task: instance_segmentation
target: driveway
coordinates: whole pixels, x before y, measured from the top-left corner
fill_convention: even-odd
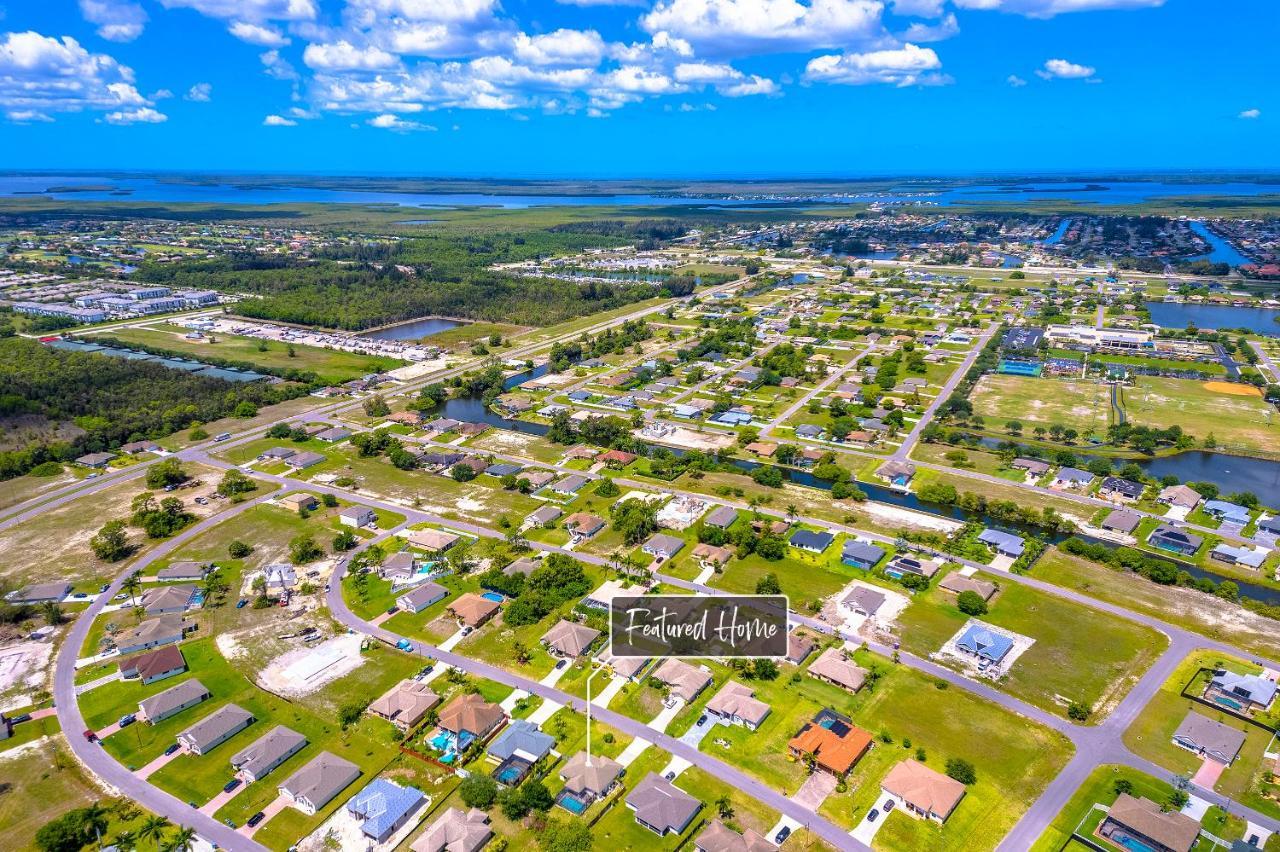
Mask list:
[[[567,660],[562,667],[558,664],[539,681],[542,685],[549,686],[554,686],[564,675],[568,671],[570,667]]]
[[[684,707],[685,703],[683,699],[676,699],[670,706],[666,706],[647,723],[647,726],[658,732],[665,732],[671,721]]]
[[[186,748],[180,748],[170,754],[162,754],[140,768],[134,771],[135,776],[141,779],[145,779],[181,755],[186,754]]]
[[[221,790],[208,802],[198,809],[201,813],[211,817],[222,807],[241,792],[248,787],[243,783],[230,792]]]
[[[1225,770],[1225,765],[1213,759],[1206,757],[1192,778],[1192,782],[1205,789],[1213,789],[1219,778]]]
[[[699,718],[703,720],[701,724],[695,723],[691,728],[678,738],[682,742],[694,748],[699,748],[701,741],[717,726],[717,721],[709,714],[704,714]]]
[[[652,744],[649,741],[640,737],[635,737],[618,757],[618,762],[621,766],[625,767],[629,765]]]
[[[465,627],[460,627],[456,632],[439,644],[439,649],[443,651],[450,651],[460,642],[464,635]]]
[[[818,808],[835,789],[838,783],[835,777],[824,772],[813,772],[791,798],[798,804],[816,813]]]
[[[608,684],[598,693],[592,695],[591,704],[602,707],[607,707],[612,698],[618,694],[627,681],[625,677],[618,675],[613,675]]]
[[[563,705],[551,699],[545,698],[542,702],[527,719],[534,724],[540,725],[549,719],[554,713],[560,709]]]
[[[889,815],[883,807],[886,800],[893,799],[895,804],[895,809],[902,806],[900,799],[882,793],[882,797],[877,799],[875,805],[864,815],[862,820],[850,833],[853,838],[870,846],[876,834],[885,823]],[[879,812],[874,822],[867,820],[873,810]]]
[[[250,838],[263,826],[269,822],[272,818],[289,805],[289,799],[282,795],[279,795],[263,809],[264,817],[256,826],[251,827],[247,825],[243,825],[236,829],[237,833]]]

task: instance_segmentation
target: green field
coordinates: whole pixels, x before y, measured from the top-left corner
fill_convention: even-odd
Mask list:
[[[1132,424],[1161,428],[1176,424],[1189,434],[1202,441],[1211,434],[1221,450],[1280,458],[1280,423],[1276,422],[1274,409],[1260,396],[1228,395],[1205,387],[1205,383],[1192,380],[1139,376],[1134,387],[1125,389],[1123,393],[1126,413]]]
[[[402,366],[405,362],[394,358],[366,355],[293,343],[294,357],[289,357],[287,344],[277,341],[261,341],[252,337],[215,333],[216,343],[210,343],[208,339],[190,340],[184,338],[189,330],[177,325],[163,324],[141,328],[122,328],[110,331],[110,335],[121,340],[188,354],[197,358],[205,356],[249,363],[275,369],[294,369],[314,372],[324,381],[335,384],[372,372],[379,372]],[[267,344],[265,352],[258,349],[261,343]]]
[[[1050,426],[1055,425],[1076,429],[1081,435],[1104,434],[1109,421],[1109,387],[1101,382],[988,374],[981,378],[970,394],[974,412],[987,419],[989,427],[1001,426],[1012,420],[1032,425]]]

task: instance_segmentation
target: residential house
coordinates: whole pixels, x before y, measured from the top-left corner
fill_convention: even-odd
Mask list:
[[[182,682],[166,690],[139,701],[138,719],[153,725],[182,711],[211,698],[211,693],[197,679],[193,678]]]
[[[1216,499],[1205,501],[1201,510],[1206,514],[1218,518],[1221,522],[1244,526],[1251,521],[1251,511],[1246,507]]]
[[[541,731],[536,724],[526,719],[514,719],[494,738],[487,749],[487,759],[499,765],[492,774],[494,778],[505,786],[516,787],[546,755],[550,753],[555,744],[555,738]]]
[[[295,455],[297,450],[287,447],[276,447],[265,450],[257,456],[257,461],[281,461]]]
[[[823,651],[808,669],[808,674],[814,677],[828,682],[854,693],[861,689],[866,680],[866,671],[847,658],[844,651],[837,647],[829,647]]]
[[[907,488],[916,471],[915,465],[907,461],[892,459],[877,467],[876,476],[884,480],[894,487],[901,489]],[[873,424],[869,421],[862,424],[864,428],[872,428]]]
[[[472,592],[466,592],[447,605],[446,611],[459,620],[462,624],[474,628],[484,624],[500,611],[500,604]]]
[[[1108,809],[1106,816],[1096,830],[1099,836],[1131,849],[1140,848],[1158,852],[1190,852],[1198,840],[1201,828],[1198,821],[1178,811],[1166,811],[1162,805],[1145,798],[1138,798],[1122,792]]]
[[[338,516],[342,525],[358,528],[362,528],[374,525],[377,520],[377,515],[371,508],[364,506],[349,506],[341,509]]]
[[[912,574],[930,579],[939,571],[940,565],[936,561],[905,554],[898,554],[885,566],[885,574],[894,578],[899,578],[907,574]]]
[[[1049,472],[1051,465],[1048,463],[1038,459],[1020,457],[1014,459],[1010,466],[1012,469],[1025,471],[1028,474],[1038,479]]]
[[[1125,534],[1132,534],[1141,522],[1143,516],[1132,510],[1119,508],[1111,511],[1101,523],[1102,528]]]
[[[489,816],[483,811],[474,808],[466,812],[450,806],[411,845],[412,852],[479,852],[494,835],[489,825]]]
[[[842,605],[850,609],[854,614],[868,618],[874,618],[882,605],[887,601],[886,594],[866,586],[855,586],[841,601]]]
[[[230,762],[238,777],[245,783],[252,783],[262,779],[285,762],[304,747],[308,742],[305,736],[283,726],[279,725],[231,758]]]
[[[318,508],[319,502],[317,498],[312,494],[304,492],[291,492],[277,498],[277,502],[283,507],[296,512],[303,511],[312,511]]]
[[[345,806],[347,813],[359,824],[362,834],[375,844],[386,842],[398,829],[404,826],[426,801],[424,794],[415,787],[399,785],[385,778],[378,777],[348,800]]]
[[[633,682],[639,682],[645,669],[650,662],[650,658],[640,657],[618,657],[607,654],[607,646],[605,650],[599,657],[600,661],[609,668],[612,674]]]
[[[449,590],[443,586],[432,581],[428,581],[414,587],[397,598],[397,606],[402,610],[413,613],[419,613],[448,596]]]
[[[1203,544],[1203,538],[1170,526],[1160,525],[1149,535],[1147,540],[1153,547],[1187,556],[1193,556]]]
[[[1218,670],[1213,673],[1210,685],[1210,690],[1241,703],[1248,709],[1264,712],[1271,704],[1277,693],[1277,682],[1260,676],[1249,674],[1240,674],[1224,670]]]
[[[166,645],[156,650],[131,657],[119,662],[119,670],[122,677],[128,679],[137,678],[143,686],[183,673],[186,669],[185,659],[179,648],[175,645]]]
[[[331,427],[316,433],[313,437],[318,440],[331,443],[339,442],[348,438],[352,434],[351,430],[341,427]]]
[[[460,539],[458,535],[440,530],[430,529],[411,530],[406,537],[410,543],[431,553],[444,553],[454,546]]]
[[[698,543],[694,548],[692,554],[703,568],[721,569],[726,566],[733,557],[734,553],[730,548],[703,543]]]
[[[1240,747],[1244,746],[1244,732],[1238,728],[1234,728],[1200,714],[1193,710],[1187,714],[1174,733],[1174,745],[1216,761],[1225,766],[1230,766],[1240,752]]]
[[[601,634],[599,630],[562,619],[539,639],[546,649],[554,656],[571,659],[581,656]]]
[[[623,772],[623,768],[617,761],[607,757],[596,755],[588,758],[586,751],[580,751],[568,760],[560,770],[559,776],[564,782],[562,793],[557,802],[566,794],[575,800],[580,807],[576,810],[571,809],[571,813],[581,813],[594,802],[608,794]]]
[[[768,704],[755,698],[754,690],[738,681],[730,680],[705,704],[705,709],[708,714],[728,724],[739,725],[755,732],[772,710]]]
[[[106,452],[96,452],[83,455],[74,461],[81,466],[97,469],[105,468],[115,457],[114,454]]]
[[[285,464],[289,467],[295,470],[301,470],[309,468],[322,463],[327,460],[323,454],[311,451],[297,452],[284,460]]]
[[[220,744],[246,728],[255,721],[255,717],[247,711],[234,704],[228,704],[219,709],[177,735],[177,741],[195,755],[204,755]]]
[[[504,711],[498,705],[487,702],[479,694],[463,694],[454,699],[440,712],[438,724],[441,729],[458,736],[467,735],[474,739],[482,739],[497,728],[506,718]]]
[[[986,527],[977,537],[978,541],[989,546],[999,555],[1016,559],[1024,553],[1024,543],[1021,537],[1004,531]]]
[[[441,699],[427,684],[414,680],[404,680],[394,686],[381,696],[369,704],[368,711],[372,714],[393,723],[402,730],[407,731],[417,726],[427,715],[430,710],[440,703]]]
[[[653,677],[667,686],[672,696],[683,700],[687,703],[692,702],[700,692],[713,682],[712,676],[706,671],[677,658],[667,658],[653,671]]]
[[[1200,502],[1202,498],[1200,494],[1186,485],[1173,485],[1163,488],[1156,499],[1160,503],[1189,510],[1193,510]]]
[[[822,554],[834,542],[835,536],[827,531],[818,532],[800,529],[791,536],[789,544],[793,547],[817,554]]]
[[[699,852],[771,852],[778,848],[755,830],[748,828],[741,834],[731,829],[718,819],[713,819],[694,841],[694,848]]]
[[[360,776],[361,772],[355,764],[324,751],[279,785],[279,794],[289,800],[296,809],[313,816]]]
[[[605,452],[596,457],[596,460],[606,463],[610,468],[622,468],[635,461],[638,457],[634,454],[619,450],[614,449]]]
[[[794,631],[788,634],[788,649],[785,657],[786,661],[795,665],[801,665],[812,652],[815,646],[815,642],[807,636]]]
[[[812,440],[816,440],[820,438],[824,431],[822,427],[811,424],[803,424],[796,427],[794,431],[797,438]]]
[[[829,708],[821,711],[798,732],[788,743],[789,753],[798,758],[810,754],[814,760],[814,768],[838,777],[846,775],[872,746],[872,738],[869,733],[856,726],[845,716]]]
[[[1096,478],[1091,472],[1071,467],[1061,467],[1056,475],[1050,487],[1062,489],[1082,490],[1088,488]]]
[[[846,565],[864,570],[872,570],[884,556],[886,551],[878,546],[849,537],[845,542],[842,548],[842,562]]]
[[[606,522],[598,516],[584,512],[577,512],[566,518],[564,525],[570,534],[571,540],[575,543],[591,538],[606,526]]]
[[[1210,558],[1227,564],[1236,565],[1256,570],[1261,568],[1269,553],[1267,550],[1257,550],[1247,547],[1240,547],[1220,542],[1209,553]]]
[[[195,625],[184,621],[180,615],[163,615],[156,618],[149,619],[123,634],[116,640],[120,655],[125,655],[166,645],[180,642],[185,635],[195,629]]]
[[[28,585],[5,596],[9,603],[33,605],[50,602],[59,603],[70,594],[72,589],[72,584],[64,581]]]
[[[957,649],[978,659],[989,663],[1000,664],[1013,648],[1013,639],[992,629],[983,623],[975,621],[970,623],[956,643]]]
[[[1129,502],[1135,502],[1141,499],[1146,486],[1142,483],[1113,476],[1109,476],[1104,478],[1099,488],[1098,495],[1104,498]]]
[[[208,569],[208,564],[194,561],[178,561],[158,571],[156,577],[160,581],[199,581],[203,579]]]
[[[703,805],[700,801],[676,787],[670,782],[651,771],[626,797],[626,806],[634,812],[637,823],[660,836],[683,833],[693,821]]]
[[[550,491],[563,497],[571,497],[575,495],[586,485],[592,480],[579,474],[571,474],[553,482],[545,487]]]
[[[525,520],[526,525],[532,527],[541,527],[554,522],[563,515],[563,511],[557,506],[550,504],[544,504],[528,515]]]
[[[659,560],[668,560],[673,557],[684,547],[685,543],[682,539],[663,533],[656,533],[647,540],[642,547],[642,551]]]
[[[966,793],[965,785],[913,759],[906,759],[895,765],[880,783],[883,792],[900,800],[909,814],[941,823],[946,821],[953,812]]]
[[[708,513],[702,520],[703,525],[723,529],[727,529],[736,521],[738,514],[736,510],[727,506],[717,506]]]
[[[507,576],[512,576],[519,574],[527,577],[534,571],[538,569],[542,564],[541,560],[535,557],[522,557],[508,564],[503,570],[503,574]]]
[[[979,595],[985,601],[989,601],[999,588],[995,583],[969,576],[965,576],[953,570],[939,584],[939,588],[957,595],[966,592],[972,592]]]
[[[185,612],[189,608],[194,605],[197,593],[195,585],[183,584],[179,585],[162,586],[151,589],[144,593],[140,602],[146,613],[151,616]]]

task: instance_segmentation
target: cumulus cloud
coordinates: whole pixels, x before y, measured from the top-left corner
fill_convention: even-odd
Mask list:
[[[956,6],[965,9],[1002,11],[1037,18],[1049,18],[1060,14],[1076,12],[1149,8],[1162,6],[1165,0],[954,0]]]
[[[888,84],[900,86],[921,85],[936,85],[948,83],[950,79],[938,73],[942,63],[932,49],[908,43],[898,48],[856,53],[818,56],[808,62],[804,75],[806,80],[849,85]]]
[[[1252,108],[1241,111],[1238,115],[1238,118],[1245,119],[1256,119],[1260,117],[1261,111],[1256,108]]]
[[[167,116],[150,107],[140,107],[138,108],[110,112],[103,118],[108,124],[125,125],[139,123],[162,123],[167,121]]]
[[[259,55],[264,68],[264,73],[275,79],[282,80],[298,80],[299,76],[292,64],[281,56],[278,50],[268,50]]]
[[[892,13],[902,16],[912,16],[930,18],[941,17],[943,10],[942,0],[892,0]]]
[[[312,0],[160,0],[160,4],[167,9],[183,8],[193,10],[208,17],[222,20],[261,23],[268,21],[307,21],[315,19],[318,9]]]
[[[188,91],[184,97],[185,100],[196,102],[207,102],[211,100],[212,84],[205,82],[200,82],[192,86]]]
[[[582,7],[607,6],[627,6],[642,7],[647,5],[646,0],[557,0],[557,2],[567,5]]]
[[[555,65],[596,66],[605,54],[606,46],[598,32],[591,30],[560,29],[547,34],[531,36],[521,33],[516,36],[514,43],[514,57],[523,62],[535,65]]]
[[[303,60],[308,67],[319,70],[357,70],[372,71],[389,69],[399,64],[399,60],[395,55],[374,46],[357,47],[345,39],[336,42],[325,44],[309,44],[304,51]]]
[[[233,21],[228,28],[228,32],[237,39],[252,44],[264,47],[276,48],[284,46],[290,43],[290,39],[276,28],[268,25],[243,21]]]
[[[933,24],[927,24],[920,22],[913,23],[900,36],[903,41],[914,43],[943,41],[959,34],[960,30],[956,16],[949,13],[945,18]]]
[[[1084,79],[1093,77],[1096,71],[1094,67],[1074,63],[1063,59],[1055,58],[1046,61],[1041,69],[1036,70],[1036,74],[1044,79]]]
[[[111,113],[112,123],[152,122],[165,120],[162,114],[149,108],[154,104],[137,91],[133,70],[107,55],[88,52],[76,39],[66,36],[59,38],[29,31],[21,33],[5,33],[0,42],[0,107],[8,117],[20,116],[19,120],[40,120],[36,116],[50,117],[58,113],[92,110]]]
[[[130,0],[80,0],[79,5],[82,15],[88,22],[97,25],[97,34],[106,40],[120,42],[129,42],[140,36],[148,20],[148,15],[141,5]]]
[[[265,117],[263,121],[263,126],[274,127],[289,127],[296,126],[297,122],[277,114],[270,114]]]
[[[436,127],[414,121],[403,119],[393,114],[380,114],[368,120],[367,124],[377,128],[390,130],[401,133],[420,131],[436,131]]]
[[[1027,85],[1027,81],[1024,79],[1014,74],[1010,74],[1006,79],[1007,84],[1013,87],[1022,87]]]
[[[811,0],[807,5],[794,0],[661,0],[641,20],[642,27],[651,33],[664,32],[688,42],[698,49],[714,55],[741,55],[757,52],[830,48],[871,43],[883,37],[882,4],[879,0]]]

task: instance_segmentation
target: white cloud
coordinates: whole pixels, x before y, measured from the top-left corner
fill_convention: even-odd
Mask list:
[[[108,124],[125,125],[137,123],[162,123],[167,121],[167,116],[150,107],[140,107],[138,108],[109,112],[104,119]]]
[[[29,121],[36,114],[47,116],[62,112],[77,112],[86,110],[113,111],[120,121],[164,120],[161,114],[148,108],[153,103],[137,91],[133,70],[105,54],[90,53],[73,38],[65,36],[60,39],[29,31],[22,33],[4,33],[0,42],[0,108],[8,115],[25,115]]]
[[[756,75],[752,75],[748,78],[729,85],[718,86],[717,90],[722,94],[729,97],[741,97],[757,95],[772,95],[778,93],[779,87],[773,80]]]
[[[289,127],[296,126],[297,122],[277,114],[270,114],[265,117],[263,121],[263,126],[276,127]]]
[[[1086,79],[1094,76],[1096,70],[1094,67],[1073,63],[1066,60],[1055,58],[1046,61],[1042,69],[1037,69],[1036,74],[1044,79],[1060,78],[1065,79]]]
[[[950,82],[949,78],[935,72],[942,66],[934,50],[907,43],[898,48],[850,54],[817,56],[806,65],[805,80],[853,85],[859,85],[880,83],[900,86],[921,85],[936,85]]]
[[[596,66],[605,54],[605,43],[597,31],[560,29],[551,33],[532,36],[521,33],[517,35],[514,44],[514,55],[517,60],[534,65],[555,65]]]
[[[1164,0],[954,0],[956,6],[965,9],[1002,11],[1037,18],[1047,18],[1066,13],[1092,11],[1151,8],[1163,6]]]
[[[376,128],[387,129],[395,132],[436,131],[436,127],[409,120],[402,119],[395,115],[390,113],[377,116],[368,120],[367,124]]]
[[[555,0],[559,3],[581,7],[606,6],[627,6],[642,7],[647,5],[646,0]]]
[[[80,0],[79,4],[82,15],[89,22],[97,25],[97,34],[106,40],[120,42],[129,42],[140,36],[148,20],[148,15],[141,5],[130,0]]]
[[[162,88],[147,96],[150,100],[154,101],[173,98],[174,96],[173,92],[166,88]]]
[[[948,14],[946,17],[934,24],[927,24],[920,22],[913,23],[900,36],[903,41],[914,43],[922,43],[942,41],[956,36],[960,30],[955,14]]]
[[[6,113],[6,116],[11,122],[19,124],[27,124],[35,122],[39,122],[44,123],[53,122],[54,118],[42,112],[31,110],[13,110]]]
[[[278,50],[270,50],[262,53],[259,57],[264,67],[264,73],[275,79],[282,80],[299,80],[299,75],[295,68],[285,59],[280,55]]]
[[[261,23],[267,21],[304,21],[316,19],[317,7],[311,0],[158,0],[167,9],[184,8],[196,11],[208,17],[222,20]]]
[[[930,18],[941,17],[943,10],[942,0],[892,0],[892,13],[902,16],[912,16]]]
[[[1013,87],[1022,87],[1027,85],[1027,81],[1013,73],[1006,78],[1006,82]]]
[[[1245,119],[1256,119],[1260,117],[1261,111],[1256,108],[1252,108],[1241,111],[1238,115],[1238,118]]]
[[[284,46],[290,43],[290,39],[276,28],[272,26],[244,21],[233,21],[228,28],[228,32],[237,39],[252,44],[265,47],[276,48]]]
[[[374,46],[358,47],[344,39],[330,44],[309,44],[304,51],[303,60],[308,67],[320,70],[360,70],[371,71],[388,69],[397,66],[400,60],[394,55]]]
[[[193,84],[184,97],[185,100],[197,102],[207,102],[211,100],[212,84],[205,82]]]
[[[678,64],[674,71],[675,79],[682,83],[705,84],[724,83],[739,80],[744,76],[741,72],[727,64],[717,64],[701,62],[693,62]]]
[[[757,52],[816,49],[868,45],[884,36],[881,14],[883,6],[879,0],[812,0],[807,5],[794,0],[660,0],[653,10],[641,18],[641,25],[652,34],[662,31],[685,40],[705,53],[716,55],[740,55]]]

